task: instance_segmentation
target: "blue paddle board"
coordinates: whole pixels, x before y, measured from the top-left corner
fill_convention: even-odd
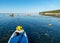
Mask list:
[[[12,35],[9,40],[8,43],[28,43],[28,39],[25,31],[23,30],[20,31],[16,30]]]

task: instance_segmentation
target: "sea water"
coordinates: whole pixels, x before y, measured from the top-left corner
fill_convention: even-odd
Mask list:
[[[27,34],[29,43],[60,43],[60,22],[59,22],[60,18],[57,18],[57,17],[51,17],[51,16],[42,16],[42,15],[39,15],[39,16],[26,16],[24,14],[23,15],[22,14],[14,14],[14,16],[10,16],[10,14],[6,13],[5,14],[2,14],[2,13],[0,14],[0,43],[7,43],[10,37],[12,34],[16,30],[16,26],[21,25]],[[48,24],[52,24],[51,26],[48,26]],[[37,14],[36,14],[37,15]],[[24,16],[23,15],[24,15]]]

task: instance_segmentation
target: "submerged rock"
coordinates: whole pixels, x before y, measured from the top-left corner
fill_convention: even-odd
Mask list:
[[[46,33],[43,35],[50,36],[48,35],[50,34]]]
[[[52,24],[48,24],[48,26],[52,26]]]

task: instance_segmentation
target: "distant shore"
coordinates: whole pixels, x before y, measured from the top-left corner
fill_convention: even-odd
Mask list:
[[[39,12],[39,15],[51,16],[56,17],[60,17],[60,10],[55,10],[51,11]]]

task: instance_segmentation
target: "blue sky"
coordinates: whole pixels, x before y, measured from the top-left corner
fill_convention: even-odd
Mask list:
[[[34,13],[42,11],[53,10],[60,9],[60,0],[0,0],[0,13]]]

